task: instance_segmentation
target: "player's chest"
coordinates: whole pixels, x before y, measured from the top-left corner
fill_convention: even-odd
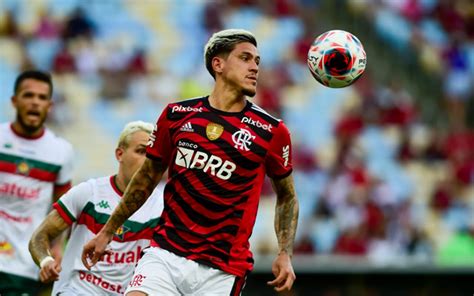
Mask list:
[[[172,130],[172,140],[173,144],[176,149],[188,149],[201,152],[220,157],[240,157],[248,159],[252,161],[261,161],[266,155],[271,137],[271,133],[262,129],[260,130],[255,126],[250,125],[241,118],[237,117],[221,118],[223,117],[209,117],[205,118],[191,118],[183,120],[176,124]]]
[[[24,176],[35,180],[34,184],[38,181],[52,182],[56,180],[58,174],[62,166],[62,162],[61,153],[55,153],[53,146],[49,150],[40,143],[26,143],[16,140],[3,139],[0,143],[0,164],[0,172],[11,173],[20,176]]]
[[[45,163],[55,164],[59,164],[62,158],[62,153],[58,149],[56,143],[43,140],[38,140],[34,141],[23,139],[22,138],[5,136],[3,139],[0,134],[0,153],[1,157],[5,158],[18,159],[29,159],[34,160]]]

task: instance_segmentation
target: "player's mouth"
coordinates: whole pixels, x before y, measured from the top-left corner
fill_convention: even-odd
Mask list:
[[[255,85],[257,84],[257,77],[255,76],[247,76],[246,78],[251,81],[252,84]]]
[[[257,77],[255,76],[248,76],[245,78],[252,80],[257,81]]]
[[[36,120],[40,118],[41,118],[41,112],[33,110],[31,110],[26,112],[26,117],[31,120]]]

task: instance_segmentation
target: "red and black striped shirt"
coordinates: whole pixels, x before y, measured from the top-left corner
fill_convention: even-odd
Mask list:
[[[168,178],[164,193],[164,210],[159,224],[156,228],[152,245],[160,247],[184,257],[238,276],[243,276],[253,268],[252,254],[249,249],[249,240],[255,221],[261,189],[265,174],[272,178],[283,178],[292,173],[291,144],[289,131],[282,121],[271,116],[255,104],[248,102],[241,112],[224,112],[211,107],[206,97],[169,104],[163,111],[150,138],[147,150],[147,156],[152,159],[159,159],[168,165]]]

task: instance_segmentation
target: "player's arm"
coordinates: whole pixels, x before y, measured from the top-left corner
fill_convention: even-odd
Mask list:
[[[37,229],[36,229],[31,238],[29,244],[29,251],[35,263],[41,268],[40,273],[40,280],[44,283],[57,280],[61,269],[59,260],[51,255],[51,250],[52,242],[64,232],[69,226],[54,208]]]
[[[108,221],[94,239],[88,242],[84,247],[82,255],[82,260],[85,266],[89,269],[98,261],[105,252],[106,247],[113,238],[114,233],[126,220],[142,206],[151,194],[161,178],[167,167],[161,161],[147,158],[139,170],[135,174],[126,189],[120,202],[113,212]],[[86,260],[90,258],[90,263]]]
[[[161,161],[153,160],[147,158],[141,168],[136,172],[127,188],[121,201],[114,211],[106,224],[100,232],[106,233],[111,239],[119,227],[134,213],[142,206],[151,194],[161,178],[163,173],[166,168],[162,165]]]
[[[279,253],[272,266],[272,271],[276,277],[274,281],[272,281],[267,284],[274,286],[276,291],[290,290],[296,277],[291,264],[291,258],[293,254],[293,246],[296,232],[299,210],[299,206],[296,194],[292,175],[290,175],[281,179],[272,179],[272,185],[277,197],[277,201],[275,210],[275,229],[279,246]]]
[[[69,231],[64,231],[57,237],[51,243],[51,253],[58,263],[62,260],[62,256],[63,246],[65,244],[66,240],[69,235]],[[55,185],[53,191],[53,202],[57,202],[61,196],[62,196],[72,187],[71,185],[71,181],[69,181],[62,185]]]

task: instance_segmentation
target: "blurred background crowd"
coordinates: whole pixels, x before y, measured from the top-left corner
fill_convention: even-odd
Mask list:
[[[113,172],[115,140],[125,122],[137,119],[154,122],[164,106],[171,101],[208,94],[213,81],[203,65],[203,47],[212,32],[231,27],[248,29],[256,34],[262,59],[256,103],[285,121],[292,133],[296,187],[300,202],[300,216],[295,253],[333,258],[352,256],[365,264],[377,266],[411,266],[415,264],[474,265],[474,2],[470,0],[240,0],[218,1],[192,0],[0,0],[0,121],[12,120],[13,108],[9,107],[15,77],[22,69],[37,68],[52,72],[54,79],[54,107],[48,126],[73,143],[76,150],[75,183]],[[311,77],[306,65],[307,52],[314,38],[325,31],[338,28],[357,35],[364,45],[368,56],[368,68],[362,78],[352,86],[344,89],[331,89],[321,86]],[[274,196],[268,181],[264,186],[256,226],[250,243],[257,256],[275,253],[277,246],[273,229]]]

